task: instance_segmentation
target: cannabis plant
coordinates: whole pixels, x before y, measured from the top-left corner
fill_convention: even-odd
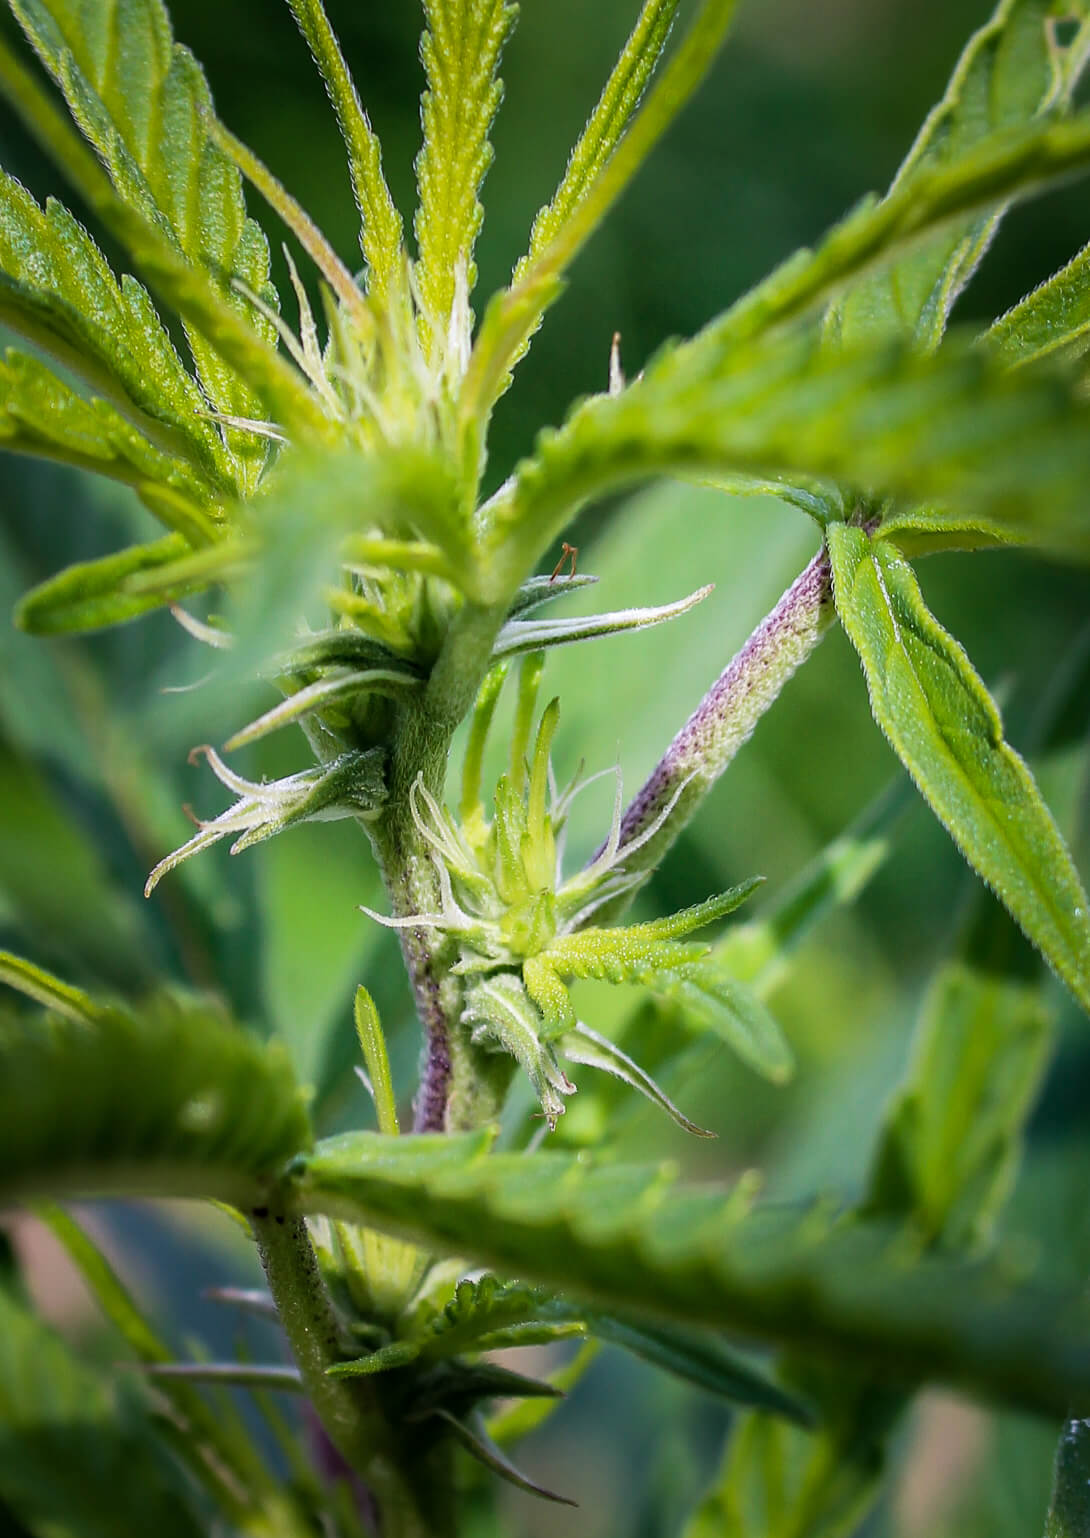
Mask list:
[[[1063,997],[1090,1011],[1090,915],[1065,839],[967,654],[925,606],[912,561],[933,552],[1027,545],[1069,561],[1090,556],[1090,246],[978,336],[946,323],[1010,204],[1090,167],[1090,115],[1072,104],[1090,43],[1085,0],[1004,0],[969,44],[895,180],[688,339],[667,344],[627,379],[617,340],[602,382],[502,480],[487,456],[491,418],[581,249],[704,77],[733,17],[731,0],[706,0],[671,44],[678,0],[647,0],[507,286],[480,304],[473,253],[514,6],[502,0],[425,0],[418,198],[411,238],[385,182],[379,144],[319,0],[288,0],[343,135],[360,224],[361,272],[215,113],[200,65],[173,37],[161,0],[9,0],[31,51],[0,43],[0,85],[8,105],[68,182],[89,225],[0,172],[0,320],[21,339],[0,364],[0,439],[14,453],[56,460],[129,487],[166,533],[53,575],[17,604],[16,625],[52,637],[129,623],[166,606],[208,659],[189,693],[168,695],[142,741],[105,744],[106,771],[135,828],[163,827],[144,769],[187,732],[198,803],[223,785],[231,803],[152,855],[146,889],[213,938],[233,920],[191,877],[221,840],[237,854],[310,820],[350,822],[363,924],[396,930],[421,1032],[410,1132],[374,997],[390,992],[382,976],[361,977],[354,1002],[362,1091],[337,1135],[271,1034],[255,989],[232,1021],[216,966],[112,989],[108,919],[87,905],[84,975],[54,976],[41,916],[9,914],[31,955],[1,955],[0,1195],[34,1205],[85,1274],[129,1370],[83,1360],[33,1312],[13,1257],[0,1286],[0,1521],[14,1534],[444,1535],[484,1531],[498,1478],[555,1501],[514,1466],[508,1449],[549,1415],[604,1341],[635,1352],[735,1407],[721,1469],[684,1527],[684,1538],[849,1534],[880,1494],[885,1453],[918,1387],[931,1382],[1068,1423],[1057,1461],[1050,1534],[1085,1535],[1090,1318],[1074,1286],[994,1238]],[[857,653],[873,717],[928,807],[984,884],[928,989],[906,1078],[887,1104],[869,1170],[845,1199],[762,1201],[756,1181],[681,1182],[677,1166],[628,1163],[616,1134],[637,1094],[697,1138],[711,1135],[673,1102],[712,1041],[776,1085],[792,1073],[793,1051],[768,1003],[813,924],[857,895],[886,856],[907,796],[899,783],[790,884],[758,899],[756,875],[669,914],[648,905],[651,877],[790,677],[838,623]],[[771,496],[811,522],[813,557],[726,667],[706,633],[707,692],[632,796],[615,774],[611,808],[583,861],[564,854],[572,803],[610,764],[558,778],[565,710],[544,685],[551,650],[677,620],[709,589],[657,606],[594,611],[571,524],[585,505],[659,476],[709,486],[709,518]],[[220,1287],[216,1299],[275,1322],[269,1361],[180,1359],[58,1196],[199,1198],[235,1220],[259,1254],[265,1288]],[[1087,674],[1055,662],[1056,685],[1026,743],[1042,755],[1070,738]],[[273,288],[268,240],[244,203],[244,183],[289,230],[287,294]],[[275,777],[247,772],[243,750],[276,732],[291,737]],[[495,1353],[574,1339],[536,1377]],[[250,1389],[280,1448],[220,1398],[224,1384]],[[99,711],[76,653],[66,652],[86,721]],[[51,891],[83,877],[43,843]],[[608,673],[599,673],[596,711],[609,720]],[[324,922],[321,883],[304,898]],[[269,1394],[295,1396],[287,1422]]]

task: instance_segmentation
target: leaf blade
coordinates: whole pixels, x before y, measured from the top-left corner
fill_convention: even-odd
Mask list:
[[[240,1207],[258,1200],[264,1183],[310,1140],[307,1119],[285,1054],[233,1029],[211,1011],[161,1001],[147,1006],[140,1017],[97,1004],[93,1020],[2,1018],[0,1028],[5,1069],[0,1095],[2,1125],[0,1183],[6,1195],[111,1191],[214,1196]]]
[[[207,274],[224,303],[239,313],[267,344],[274,345],[276,333],[264,315],[233,286],[237,282],[275,307],[276,294],[270,283],[268,244],[258,224],[247,218],[239,174],[210,138],[205,125],[213,110],[205,76],[193,56],[174,41],[167,14],[159,0],[97,0],[77,8],[66,0],[13,0],[13,10],[35,51],[64,94],[81,130],[98,151],[121,198],[165,233],[181,253]],[[192,337],[198,370],[217,409],[231,416],[254,417],[256,400],[227,363],[199,337]],[[235,435],[236,449],[245,455],[245,439]]]
[[[978,1263],[915,1259],[899,1251],[890,1228],[839,1223],[832,1214],[771,1207],[750,1211],[748,1201],[711,1186],[669,1195],[673,1169],[591,1166],[585,1158],[546,1154],[470,1157],[459,1166],[450,1149],[438,1160],[428,1139],[350,1133],[295,1162],[296,1209],[366,1222],[427,1245],[432,1251],[474,1258],[510,1273],[556,1285],[607,1308],[631,1308],[842,1355],[844,1359],[883,1365],[898,1378],[953,1380],[972,1391],[1062,1413],[1068,1393],[1085,1393],[1090,1370],[1090,1321],[1079,1298],[1047,1296],[1030,1287],[1013,1290],[991,1269]]]
[[[975,870],[995,892],[1085,1010],[1090,1011],[1090,927],[1087,899],[1064,842],[1024,762],[1004,741],[998,711],[963,651],[926,610],[910,567],[892,547],[871,543],[864,531],[837,524],[828,534],[838,612],[862,663],[875,718],[929,804]]]
[[[990,20],[973,35],[957,64],[946,93],[928,117],[891,187],[892,196],[916,173],[947,167],[990,135],[1020,126],[1038,116],[1064,108],[1085,61],[1090,34],[1085,4],[1073,5],[1070,15],[1080,26],[1071,42],[1061,48],[1055,40],[1053,9],[1047,0],[1001,0]],[[825,317],[826,340],[839,344],[902,336],[929,350],[939,343],[952,304],[971,277],[994,234],[1003,210],[949,226],[940,236],[850,288]]]
[[[419,201],[415,224],[419,256],[415,273],[422,300],[425,344],[433,350],[459,331],[458,342],[468,347],[468,300],[477,279],[472,250],[484,216],[478,195],[493,154],[488,134],[503,93],[497,73],[500,56],[518,13],[506,0],[423,0],[427,27],[420,47],[427,81],[421,105],[424,139],[416,165]],[[467,314],[457,314],[459,292]]]

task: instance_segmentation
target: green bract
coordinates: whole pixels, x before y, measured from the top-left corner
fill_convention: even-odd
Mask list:
[[[49,808],[52,778],[72,780],[79,818],[35,816],[36,848],[9,840],[0,909],[35,960],[0,952],[0,980],[19,996],[0,1016],[0,1193],[12,1202],[103,1194],[199,1198],[224,1206],[256,1245],[268,1289],[214,1288],[215,1299],[277,1320],[290,1360],[180,1361],[74,1216],[39,1205],[134,1362],[123,1390],[50,1333],[0,1250],[0,1527],[39,1538],[156,1529],[276,1538],[458,1538],[463,1490],[484,1533],[486,1496],[455,1463],[464,1454],[524,1491],[563,1501],[511,1465],[504,1448],[545,1419],[604,1342],[731,1402],[737,1412],[720,1470],[684,1528],[686,1538],[826,1538],[850,1533],[875,1502],[892,1434],[916,1387],[935,1381],[1009,1408],[1063,1417],[1090,1397],[1090,1319],[1082,1287],[995,1238],[1061,1008],[1090,1014],[1090,906],[1067,840],[1079,833],[1070,786],[1054,816],[968,655],[927,609],[910,559],[939,550],[1029,546],[1082,563],[1090,553],[1090,246],[982,333],[946,335],[951,309],[1011,205],[1090,169],[1090,113],[1074,104],[1090,44],[1088,6],[1004,0],[973,38],[885,197],[870,197],[690,338],[666,343],[628,383],[615,342],[605,392],[580,400],[501,481],[489,459],[492,415],[580,252],[707,73],[735,14],[734,0],[646,0],[506,287],[479,299],[475,255],[516,7],[501,0],[423,0],[421,137],[412,221],[395,207],[376,134],[320,0],[288,0],[344,139],[363,259],[336,251],[289,188],[217,117],[204,75],[156,0],[8,0],[31,51],[0,42],[0,94],[71,186],[93,228],[0,170],[0,320],[20,341],[0,359],[0,446],[119,482],[166,531],[38,579],[14,609],[19,628],[53,637],[125,624],[166,605],[212,660],[202,687],[121,731],[72,652],[56,653],[75,703],[39,776],[35,711],[0,752],[5,799]],[[775,1087],[815,1053],[780,1027],[769,1000],[785,978],[822,997],[824,960],[800,944],[887,863],[912,787],[898,782],[752,918],[705,940],[761,883],[732,870],[656,915],[656,871],[792,677],[837,622],[858,654],[874,719],[930,809],[985,885],[927,988],[910,1065],[877,1123],[869,1177],[842,1199],[762,1200],[757,1179],[691,1184],[671,1163],[629,1161],[633,1090],[699,1137],[723,1132],[743,1097],[694,1123],[679,1107],[721,1044]],[[568,535],[584,505],[662,476],[719,490],[719,499],[772,496],[809,518],[809,562],[712,683],[627,803],[617,768],[613,812],[581,861],[565,853],[572,803],[599,775],[557,782],[566,736],[558,697],[538,705],[551,652],[676,621],[697,635],[711,583],[673,601],[543,615],[549,602],[590,596]],[[398,1054],[386,1051],[388,979],[373,947],[352,979],[355,1031],[333,1046],[294,1012],[290,973],[320,974],[331,1012],[348,1013],[349,983],[325,957],[326,885],[294,897],[299,947],[262,946],[242,885],[293,887],[294,865],[222,871],[191,857],[229,837],[233,854],[307,822],[336,820],[363,832],[343,898],[397,933],[424,1041],[411,1132],[401,1133]],[[226,758],[282,732],[275,776],[241,773],[210,745],[192,749],[235,800],[182,843],[172,798],[157,796],[147,745],[160,718],[211,737],[227,700]],[[1086,759],[1073,725],[1087,682],[1078,658],[1037,715],[1036,740],[1051,771]],[[1061,1446],[1049,1534],[1085,1533],[1086,1422],[1073,1420]],[[93,822],[138,850],[170,942],[145,944],[132,881],[80,842]],[[358,1041],[380,1131],[323,1132]],[[310,1110],[287,1054],[229,1018],[268,1024],[260,968],[319,1089]],[[207,1396],[225,1385],[251,1389],[283,1456],[271,1464],[242,1421]],[[584,1348],[544,1376],[511,1369],[489,1353],[579,1338]],[[293,236],[281,295],[247,188]],[[305,1400],[309,1442],[268,1403],[270,1389]],[[820,1024],[835,1046],[846,989]],[[596,983],[633,991],[623,1017]],[[702,535],[673,511],[670,541]],[[79,730],[98,744],[90,782]],[[701,664],[722,665],[712,625]],[[167,985],[176,959],[196,987]],[[805,722],[790,751],[811,754]]]

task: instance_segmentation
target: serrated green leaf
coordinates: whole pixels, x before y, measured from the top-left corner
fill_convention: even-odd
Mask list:
[[[518,12],[507,0],[423,0],[427,26],[420,48],[427,81],[421,107],[424,139],[416,164],[419,205],[414,225],[419,253],[415,276],[422,302],[426,347],[436,348],[469,346],[468,300],[477,280],[472,251],[484,217],[478,195],[493,154],[488,134],[503,93],[497,72],[500,56]]]
[[[848,831],[833,841],[755,919],[733,925],[713,947],[711,956],[717,969],[747,985],[751,993],[764,1002],[791,973],[797,949],[830,912],[855,900],[889,855],[897,825],[913,799],[912,785],[903,775],[868,806]],[[690,1082],[708,1064],[708,1043],[706,1035],[676,1051],[676,1033],[685,1027],[685,1016],[678,999],[646,999],[627,1021],[622,1041],[643,1066],[681,1083]],[[611,1124],[625,1113],[612,1086],[597,1086],[595,1094]]]
[[[967,217],[986,213],[1038,192],[1055,180],[1085,170],[1090,134],[1090,116],[1084,113],[1063,121],[1046,120],[990,136],[947,164],[919,167],[882,200],[867,196],[811,250],[801,249],[696,336],[691,347],[713,357],[836,300],[849,282],[898,259],[926,238],[950,227],[963,228]]]
[[[514,280],[516,284],[532,261],[547,248],[610,161],[619,145],[661,58],[678,9],[678,0],[645,0],[638,18],[569,159],[565,173],[550,202],[535,216],[528,252],[515,269]]]
[[[77,1359],[60,1338],[0,1290],[0,1498],[37,1532],[72,1532],[91,1538],[117,1538],[118,1533],[151,1530],[165,1538],[197,1538],[205,1529],[189,1507],[185,1483],[172,1471],[166,1448],[132,1400]]]
[[[809,1419],[808,1409],[798,1398],[773,1382],[760,1364],[718,1340],[680,1326],[588,1309],[543,1289],[520,1283],[504,1283],[489,1274],[477,1281],[461,1280],[443,1312],[424,1326],[426,1332],[393,1343],[361,1359],[336,1368],[337,1375],[369,1375],[414,1361],[435,1362],[464,1351],[489,1351],[502,1347],[533,1344],[588,1331],[600,1340],[619,1347],[714,1394],[742,1405],[762,1407],[805,1424]]]
[[[537,213],[532,226],[528,252],[518,261],[512,276],[508,308],[523,309],[520,338],[511,337],[512,354],[505,365],[508,370],[523,356],[549,305],[562,292],[561,267],[572,258],[566,249],[561,257],[550,250],[585,199],[594,196],[603,173],[619,147],[664,50],[677,10],[678,0],[647,0],[591,115],[571,153],[564,175],[549,203]],[[595,222],[601,220],[620,189],[614,189],[596,210]],[[670,105],[674,113],[684,104],[681,91]],[[640,150],[644,157],[650,152],[655,134]],[[490,312],[489,323],[496,328],[498,310]],[[664,112],[658,135],[663,131],[669,118]],[[628,176],[635,173],[638,162],[634,156]],[[521,289],[522,305],[514,303]]]
[[[1016,127],[1066,104],[1085,61],[1090,38],[1087,7],[1082,3],[1069,7],[1066,19],[1080,24],[1074,38],[1062,48],[1057,41],[1052,0],[1001,0],[990,21],[971,37],[943,98],[929,116],[891,188],[891,197],[918,173],[952,165],[990,135]],[[842,345],[901,336],[928,350],[938,345],[954,300],[971,277],[998,226],[999,212],[949,226],[938,239],[925,243],[906,256],[850,288],[826,317],[826,339]]]
[[[542,240],[516,270],[510,287],[494,295],[486,310],[470,361],[460,406],[463,424],[471,435],[508,384],[510,369],[523,354],[545,311],[561,292],[563,273],[624,190],[676,116],[705,77],[733,18],[737,0],[707,0],[630,126],[618,141],[614,136],[623,123],[608,128],[596,111],[588,128],[589,138],[577,144],[572,163],[577,166],[570,186],[566,177],[557,193],[557,220],[543,210]],[[655,11],[648,5],[639,20],[615,74],[608,83],[599,106],[611,118],[615,106],[629,113],[665,39]]]
[[[674,1170],[591,1165],[580,1157],[544,1154],[441,1159],[437,1168],[432,1139],[355,1134],[333,1140],[295,1163],[297,1209],[368,1223],[426,1244],[434,1252],[461,1255],[565,1290],[605,1307],[634,1308],[816,1350],[834,1351],[844,1359],[915,1381],[933,1378],[1027,1407],[1062,1412],[1069,1396],[1085,1396],[1090,1378],[1090,1320],[1081,1299],[1003,1280],[1002,1272],[978,1262],[920,1259],[883,1226],[838,1221],[832,1213],[772,1207],[753,1209],[718,1186],[670,1193]]]
[[[245,308],[225,296],[212,277],[180,251],[176,239],[157,221],[123,200],[99,162],[38,83],[0,39],[0,89],[38,145],[54,161],[112,235],[127,250],[150,285],[209,344],[202,352],[225,359],[259,396],[270,415],[307,439],[329,437],[328,421],[292,366],[281,359],[263,331],[251,325]],[[267,443],[241,429],[233,437],[240,461],[245,461],[249,484],[263,462]]]
[[[1090,346],[1090,245],[1082,249],[1069,263],[997,320],[983,335],[982,342],[991,347],[1008,367],[1015,368],[1046,358],[1076,359]]]
[[[314,56],[333,107],[348,154],[354,195],[361,219],[360,245],[367,264],[368,292],[382,303],[388,302],[392,289],[401,285],[402,247],[402,224],[381,170],[381,146],[363,109],[336,38],[319,0],[289,0],[295,19]]]
[[[1063,841],[1026,765],[1004,740],[997,709],[962,649],[927,611],[910,567],[893,548],[871,541],[862,530],[836,524],[828,535],[838,613],[863,665],[873,713],[918,787],[971,865],[991,887],[1085,1009],[1090,1010],[1090,916],[1087,899]]]
[[[235,489],[235,466],[221,436],[208,417],[206,399],[180,359],[143,286],[128,274],[118,281],[89,234],[61,204],[50,198],[42,208],[15,179],[0,171],[0,319],[72,368],[92,389],[106,394],[163,452],[191,460],[193,468],[218,487]]]
[[[206,273],[225,303],[237,311],[268,345],[275,345],[275,330],[267,319],[233,284],[239,282],[270,306],[277,300],[270,282],[268,244],[260,227],[246,216],[240,177],[234,166],[210,139],[206,124],[213,110],[205,76],[189,51],[174,43],[167,14],[159,0],[12,0],[12,7],[35,50],[63,92],[79,127],[98,151],[120,196],[144,218],[164,231],[186,257]],[[203,337],[189,335],[203,385],[218,410],[240,418],[260,415],[258,400]],[[240,458],[254,460],[255,444],[246,434],[233,434],[233,445]]]
[[[931,359],[891,344],[852,353],[824,351],[816,334],[807,332],[738,351],[705,373],[701,356],[685,347],[665,351],[639,381],[614,398],[598,397],[576,408],[562,429],[540,436],[535,452],[490,507],[498,571],[512,588],[544,553],[585,501],[654,475],[699,476],[732,470],[830,475],[864,490],[876,500],[894,493],[918,501],[942,497],[955,521],[970,512],[1000,521],[1014,533],[1085,554],[1090,548],[1081,496],[1090,471],[1089,410],[1072,385],[1034,371],[1008,376],[978,351],[950,343]]]
[[[1016,1164],[1022,1131],[1046,1057],[1048,1020],[1039,989],[1041,963],[994,897],[979,890],[956,948],[957,958],[939,970],[919,1018],[910,1069],[884,1115],[863,1205],[868,1214],[903,1220],[930,1245],[950,1250],[979,1247],[988,1237]],[[879,1492],[886,1442],[906,1402],[888,1383],[859,1376],[808,1373],[790,1357],[781,1369],[789,1382],[811,1390],[823,1423],[816,1437],[805,1437],[763,1416],[749,1417],[729,1440],[722,1468],[684,1538],[707,1538],[725,1532],[733,1538],[779,1538],[804,1532],[838,1535],[853,1533]],[[1050,741],[1070,704],[1081,696],[1082,669],[1075,667],[1045,707],[1038,731]]]
[[[5,1066],[0,1088],[0,1183],[5,1198],[41,1192],[114,1192],[210,1196],[244,1207],[258,1200],[264,1183],[309,1142],[307,1118],[284,1054],[234,1029],[209,1009],[162,1000],[147,1003],[138,1016],[99,1005],[94,1020],[6,1018],[0,1022],[0,1051]]]
[[[0,367],[0,448],[47,458],[105,475],[138,489],[159,481],[178,494],[170,509],[174,528],[194,544],[206,544],[218,533],[215,512],[204,505],[207,490],[183,461],[168,456],[142,435],[106,400],[85,400],[38,359],[9,348]]]
[[[904,555],[911,558],[949,551],[971,551],[1025,546],[1033,542],[1032,530],[978,513],[960,513],[946,507],[920,506],[896,507],[882,518],[879,528],[882,540],[894,546]]]
[[[34,634],[53,635],[100,629],[129,621],[167,603],[174,603],[206,586],[200,579],[183,580],[154,593],[134,594],[125,590],[125,581],[138,572],[155,571],[172,564],[189,552],[190,547],[180,534],[172,534],[150,544],[134,546],[108,556],[71,566],[26,593],[16,607],[15,622],[20,628]]]

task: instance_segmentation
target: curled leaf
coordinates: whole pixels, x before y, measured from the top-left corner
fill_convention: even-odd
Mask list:
[[[560,1051],[569,1062],[601,1069],[635,1089],[660,1108],[682,1129],[698,1137],[711,1138],[717,1136],[714,1132],[700,1127],[687,1118],[670,1099],[652,1077],[648,1074],[615,1044],[579,1021],[574,1031],[560,1041]]]
[[[313,820],[331,820],[377,812],[386,796],[383,772],[384,755],[382,749],[346,753],[329,763],[271,782],[252,782],[232,772],[209,746],[193,749],[190,762],[203,753],[217,778],[240,797],[233,806],[210,821],[199,825],[199,833],[156,865],[145,884],[145,896],[149,896],[163,876],[186,859],[232,834],[239,835],[230,852],[237,853],[282,831],[293,824]]]

